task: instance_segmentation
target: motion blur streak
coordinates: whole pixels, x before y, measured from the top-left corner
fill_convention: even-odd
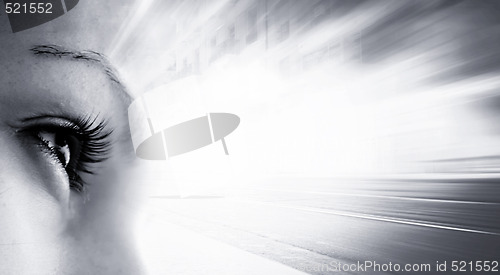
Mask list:
[[[229,111],[242,116],[245,126],[241,134],[232,140],[239,150],[233,159],[241,173],[324,175],[352,174],[445,172],[469,169],[490,171],[492,167],[479,167],[478,160],[466,161],[454,166],[453,159],[492,156],[499,152],[495,118],[498,114],[496,90],[500,80],[496,74],[500,60],[498,52],[498,6],[495,2],[475,3],[463,1],[240,1],[151,1],[143,3],[118,35],[112,53],[119,52],[114,57],[131,79],[135,90],[144,92],[163,84],[171,84],[188,76],[196,77],[208,110]]]
[[[242,118],[240,128],[226,141],[231,149],[231,157],[220,156],[220,148],[207,147],[178,158],[172,158],[168,164],[152,164],[148,182],[152,187],[151,207],[171,222],[185,226],[220,240],[297,268],[337,260],[348,262],[375,260],[405,263],[434,263],[439,260],[498,260],[499,233],[500,127],[497,122],[500,112],[500,1],[361,1],[357,0],[295,1],[266,0],[196,1],[150,1],[136,11],[118,34],[110,51],[139,95],[161,86],[168,99],[170,86],[194,94],[200,93],[207,112],[230,112]],[[386,221],[412,221],[406,224]],[[469,232],[445,229],[460,228]],[[318,209],[313,212],[299,209]],[[331,213],[349,213],[342,216]],[[383,217],[377,220],[365,217]]]

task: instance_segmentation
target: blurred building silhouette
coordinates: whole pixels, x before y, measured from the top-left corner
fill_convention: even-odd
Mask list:
[[[194,5],[198,11],[210,10],[209,5],[214,5],[205,1],[199,1],[183,8],[190,9],[180,13],[186,14],[183,20],[177,21],[176,29],[178,33],[184,33],[188,34],[181,43],[181,47],[176,47],[174,57],[168,67],[170,72],[174,72],[173,80],[189,75],[201,73],[215,62],[226,57],[236,56],[245,51],[252,51],[256,57],[265,58],[272,64],[278,66],[283,70],[301,70],[310,68],[321,63],[330,62],[361,61],[362,57],[361,40],[361,31],[354,32],[346,36],[339,36],[334,29],[329,27],[336,17],[342,16],[342,11],[354,7],[358,1],[354,1],[347,6],[344,1],[341,6],[335,1],[308,1],[262,0],[258,1],[244,0],[233,0],[227,2],[193,29],[193,22],[202,19],[203,15],[191,9]],[[321,32],[321,37],[317,36],[317,32]]]

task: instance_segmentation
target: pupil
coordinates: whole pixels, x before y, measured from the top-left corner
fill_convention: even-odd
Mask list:
[[[55,137],[55,145],[59,147],[64,147],[68,145],[67,141],[64,135],[62,135],[56,134]]]
[[[54,149],[56,150],[56,154],[58,158],[62,165],[63,165],[65,169],[69,163],[70,159],[70,149],[65,135],[63,135],[55,133],[54,142]]]

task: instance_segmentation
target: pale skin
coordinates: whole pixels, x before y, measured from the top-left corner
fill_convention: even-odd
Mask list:
[[[123,95],[123,90],[106,75],[102,66],[96,62],[65,57],[34,55],[25,44],[10,52],[3,49],[0,53],[0,59],[3,71],[0,77],[0,274],[138,274],[142,271],[133,245],[132,222],[135,188],[133,177],[136,168],[128,124],[127,109],[129,102]],[[69,124],[77,117],[89,117],[95,119],[90,126],[95,128],[99,121],[106,121],[102,131],[111,133],[106,139],[109,145],[105,160],[85,165],[92,173],[79,171],[78,175],[86,182],[85,191],[79,191],[72,187],[70,177],[64,164],[78,161],[80,152],[55,138],[68,134],[61,134],[59,127]],[[46,145],[55,147],[59,158],[48,152]],[[73,144],[79,141],[73,137]]]

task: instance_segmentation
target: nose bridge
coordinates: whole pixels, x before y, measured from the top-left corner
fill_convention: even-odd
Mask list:
[[[87,200],[74,206],[77,214],[71,222],[70,230],[66,233],[76,237],[76,243],[70,246],[78,247],[79,258],[83,257],[82,264],[79,268],[86,274],[143,274],[143,268],[135,246],[133,230],[136,220],[135,195],[130,194],[136,189],[130,185],[135,183],[130,175],[132,172],[113,162],[114,169],[103,171],[99,174],[99,178],[92,181],[87,191]],[[108,161],[116,161],[114,158]]]
[[[118,243],[110,243],[110,251],[98,259],[104,262],[105,266],[107,266],[110,272],[106,274],[125,274],[136,275],[145,274],[139,258],[137,254],[137,250],[130,242],[130,237],[126,237],[125,239],[121,240],[116,240]]]
[[[70,270],[77,271],[76,274],[132,274],[144,274],[144,269],[139,257],[131,234],[127,228],[130,227],[116,218],[115,213],[102,213],[99,217],[95,217],[96,213],[91,217],[80,217],[77,226],[71,231],[66,233],[71,236],[72,243],[68,245],[73,248],[73,252],[70,266],[66,267]]]
[[[80,236],[76,242],[69,246],[76,247],[71,256],[70,265],[66,268],[73,271],[77,274],[122,274],[126,275],[145,274],[144,269],[133,246],[129,244],[130,239],[123,236],[113,236],[109,235],[105,237],[98,232],[86,232],[84,239]],[[110,228],[103,227],[102,230],[106,230]]]

